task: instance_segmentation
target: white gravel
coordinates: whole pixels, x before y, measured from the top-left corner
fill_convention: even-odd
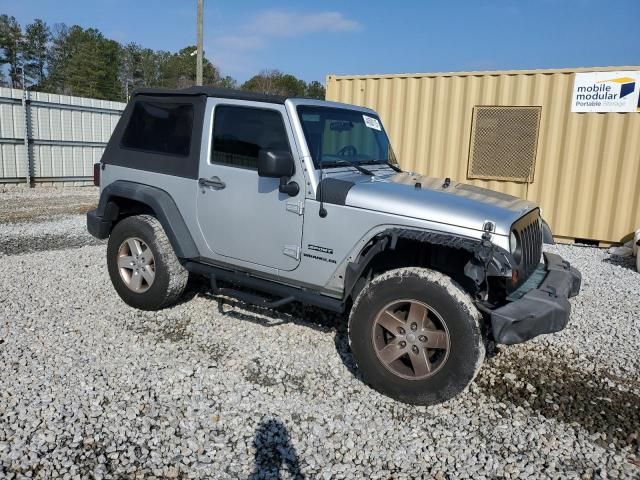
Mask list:
[[[583,294],[571,302],[575,313],[566,331],[521,345],[501,347],[499,355],[487,361],[469,391],[446,404],[428,409],[396,403],[365,386],[353,371],[341,318],[298,305],[278,312],[256,310],[231,300],[210,299],[201,285],[192,287],[184,303],[158,313],[136,311],[121,303],[109,281],[104,260],[105,248],[83,232],[84,216],[75,215],[35,224],[0,225],[0,293],[0,478],[279,478],[346,478],[537,478],[640,478],[640,374],[640,275],[632,270],[632,261],[619,260],[598,249],[562,246],[552,247],[583,271]],[[17,246],[19,241],[38,246],[25,250]],[[69,249],[58,241],[66,235],[70,237]]]

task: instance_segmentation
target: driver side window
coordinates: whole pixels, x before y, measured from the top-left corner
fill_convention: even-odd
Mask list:
[[[241,168],[257,170],[258,158],[260,150],[266,149],[290,152],[290,147],[282,116],[278,111],[258,108],[221,105],[216,107],[214,113],[213,141],[211,157],[211,163],[227,165]]]

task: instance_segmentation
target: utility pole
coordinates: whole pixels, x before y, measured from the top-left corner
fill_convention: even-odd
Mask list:
[[[203,85],[203,0],[197,0],[197,62],[196,81],[196,85]]]

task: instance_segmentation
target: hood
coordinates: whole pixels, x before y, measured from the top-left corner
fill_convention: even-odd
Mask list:
[[[354,183],[346,197],[345,204],[349,206],[415,218],[482,231],[484,223],[488,220],[494,222],[496,226],[495,234],[509,235],[511,226],[516,220],[537,207],[534,203],[506,194],[470,185],[452,181],[448,187],[444,186],[445,180],[405,172],[387,175],[379,175],[383,172],[376,172],[376,176],[370,177],[363,175],[349,175],[348,180]]]

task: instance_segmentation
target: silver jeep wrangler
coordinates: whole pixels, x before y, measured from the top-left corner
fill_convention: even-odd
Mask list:
[[[115,290],[127,305],[150,311],[173,305],[183,293],[190,273],[209,278],[213,292],[235,297],[252,304],[273,308],[296,301],[347,314],[351,351],[365,381],[384,394],[404,402],[428,405],[448,400],[469,386],[494,343],[513,344],[565,328],[571,310],[567,299],[580,291],[581,274],[557,255],[542,253],[543,240],[553,239],[535,203],[446,179],[429,178],[399,169],[388,138],[376,112],[366,108],[329,102],[194,87],[183,90],[144,89],[137,91],[126,108],[94,173],[101,190],[99,206],[87,215],[88,232],[99,238],[108,238],[107,265]]]

